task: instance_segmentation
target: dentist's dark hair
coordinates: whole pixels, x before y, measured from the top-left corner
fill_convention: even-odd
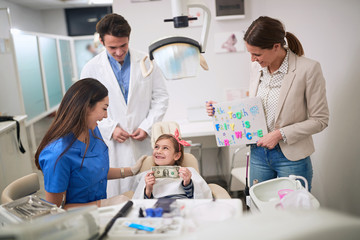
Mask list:
[[[106,15],[97,23],[96,28],[97,33],[99,33],[100,38],[103,42],[105,34],[111,35],[117,37],[130,37],[131,29],[131,28],[126,19],[122,16],[115,13],[111,13],[113,14],[108,14]]]
[[[81,167],[89,145],[89,129],[87,125],[87,117],[89,110],[95,106],[99,102],[108,96],[108,90],[104,85],[97,80],[91,78],[87,78],[78,81],[70,87],[64,96],[56,113],[55,117],[50,127],[41,142],[35,154],[35,164],[38,169],[41,170],[39,163],[39,156],[41,152],[49,143],[66,136],[73,134],[73,137],[65,150],[61,153],[56,162],[64,155],[79,136],[83,133],[87,134],[86,141],[85,139],[86,148]]]
[[[286,40],[289,49],[297,55],[300,56],[304,55],[304,51],[302,45],[296,36],[290,32],[286,32],[283,24],[279,20],[265,16],[262,16],[252,22],[252,23],[247,30],[244,36],[244,40],[250,45],[264,49],[272,49],[275,43],[280,43],[283,48],[286,44]]]

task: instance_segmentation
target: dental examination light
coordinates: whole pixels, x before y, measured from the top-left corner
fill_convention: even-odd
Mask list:
[[[187,0],[172,0],[172,11],[173,19],[165,19],[164,22],[173,22],[175,28],[183,28],[189,26],[189,20],[196,20],[197,18],[188,17],[188,9],[192,7],[200,8],[204,10],[204,20],[201,37],[201,41],[200,43],[190,38],[181,36],[173,36],[160,39],[151,44],[149,48],[150,67],[147,71],[145,64],[146,57],[142,60],[141,65],[142,73],[145,78],[147,76],[152,72],[153,66],[151,61],[155,61],[159,68],[160,68],[166,79],[170,80],[174,80],[183,78],[196,76],[198,71],[199,65],[205,70],[209,70],[204,57],[200,54],[205,52],[209,29],[211,12],[207,7],[200,3],[191,3]]]

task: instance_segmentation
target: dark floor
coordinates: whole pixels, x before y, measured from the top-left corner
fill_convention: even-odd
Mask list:
[[[227,182],[223,179],[218,176],[206,176],[208,177],[204,177],[205,180],[208,184],[212,183],[217,184],[226,189],[227,189]]]

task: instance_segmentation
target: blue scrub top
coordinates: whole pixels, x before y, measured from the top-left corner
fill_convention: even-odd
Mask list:
[[[78,140],[76,140],[66,153],[60,158],[55,166],[56,160],[69,144],[75,135],[70,134],[47,145],[40,154],[39,159],[40,166],[44,175],[44,179],[45,191],[53,193],[58,193],[66,191],[66,203],[85,203],[106,198],[107,175],[109,170],[109,161],[108,148],[103,141],[98,126],[94,131],[95,138],[89,129],[90,142],[89,147],[86,153],[82,167],[81,164],[86,148],[86,144]]]

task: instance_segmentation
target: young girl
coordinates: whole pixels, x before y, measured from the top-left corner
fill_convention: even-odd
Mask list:
[[[188,198],[192,199],[195,198],[199,199],[206,198],[212,198],[211,191],[204,179],[202,178],[194,168],[188,167],[179,167],[179,178],[155,178],[154,172],[150,170],[139,174],[137,179],[139,183],[134,194],[133,199],[169,198]],[[178,165],[180,166],[184,155],[184,146],[191,146],[186,141],[180,140],[178,131],[176,128],[175,135],[165,134],[161,135],[157,140],[155,144],[152,156],[156,166],[174,166]]]

